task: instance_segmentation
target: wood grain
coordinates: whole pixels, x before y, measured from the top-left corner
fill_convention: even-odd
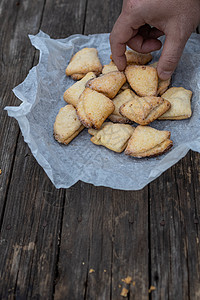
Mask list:
[[[187,156],[165,173],[157,180],[150,185],[150,203],[151,243],[151,284],[157,288],[154,292],[154,299],[173,299],[177,298],[184,299],[194,299],[199,292],[199,287],[198,283],[200,279],[199,272],[199,264],[196,264],[199,256],[199,235],[197,227],[197,214],[191,170],[191,157],[190,152]],[[160,196],[158,199],[158,193]]]
[[[20,132],[16,121],[8,117],[4,110],[0,116],[1,120],[0,168],[3,172],[0,176],[0,222],[1,226],[0,245],[0,299],[7,299],[124,299],[119,295],[124,287],[128,289],[127,299],[200,299],[200,252],[199,239],[200,205],[199,201],[200,185],[200,155],[192,152],[141,191],[133,192],[118,191],[85,183],[79,182],[69,189],[55,189],[43,170],[34,159]],[[20,105],[10,90],[24,79],[30,68],[38,62],[38,54],[30,44],[27,35],[36,33],[41,29],[54,38],[63,38],[76,33],[88,34],[106,32],[110,32],[121,9],[122,1],[107,0],[103,1],[91,0],[69,0],[7,1],[3,0],[0,4],[0,21],[1,53],[0,68],[1,73],[0,88],[1,109],[7,105]],[[128,276],[132,278],[130,286],[122,280]],[[151,285],[156,289],[148,292]]]
[[[0,55],[1,58],[0,63],[0,73],[2,77],[0,81],[0,86],[1,96],[0,107],[2,111],[0,115],[1,126],[0,131],[1,140],[0,147],[0,167],[2,171],[0,178],[0,222],[2,222],[3,214],[5,206],[7,193],[9,186],[10,180],[19,132],[17,122],[7,116],[7,112],[2,109],[8,105],[19,105],[20,101],[14,96],[11,90],[18,84],[23,81],[29,70],[32,66],[35,52],[34,48],[30,47],[30,43],[28,37],[29,32],[35,33],[38,31],[40,24],[40,19],[42,16],[40,8],[42,8],[44,4],[44,0],[29,3],[29,5],[12,0],[7,3],[7,1],[1,1],[0,6],[1,17],[0,20],[0,36],[1,40]]]

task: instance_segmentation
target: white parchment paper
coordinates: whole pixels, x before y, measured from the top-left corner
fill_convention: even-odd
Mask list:
[[[156,178],[186,155],[189,149],[200,152],[200,35],[192,34],[186,46],[183,54],[172,80],[172,86],[180,86],[193,91],[192,104],[193,115],[190,119],[178,121],[155,121],[150,125],[157,129],[171,131],[171,135],[174,145],[171,151],[160,157],[148,159],[137,159],[113,152],[101,146],[96,146],[90,142],[90,136],[85,128],[68,146],[61,145],[54,140],[53,133],[53,125],[57,114],[60,108],[66,105],[63,99],[63,92],[75,82],[65,75],[65,69],[72,55],[84,47],[94,47],[98,49],[99,56],[102,64],[107,64],[110,60],[109,34],[100,34],[85,36],[77,34],[64,39],[53,40],[46,34],[40,31],[37,35],[29,37],[33,46],[40,50],[39,64],[31,69],[26,79],[13,90],[15,94],[22,102],[19,107],[6,107],[9,116],[14,117],[18,122],[25,141],[29,146],[34,156],[57,188],[68,188],[79,180],[99,186],[105,186],[117,189],[128,190],[139,190]],[[154,61],[158,60],[161,52],[157,50],[154,54]]]

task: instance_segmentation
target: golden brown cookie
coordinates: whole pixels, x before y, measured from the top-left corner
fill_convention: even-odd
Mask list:
[[[88,132],[90,135],[94,135],[98,133],[97,132],[105,127],[106,125],[113,124],[112,122],[104,122],[100,128],[98,129],[89,128],[88,131]]]
[[[113,100],[113,102],[115,106],[115,108],[113,112],[109,117],[109,118],[112,122],[125,123],[130,123],[130,119],[127,118],[121,115],[121,114],[119,111],[120,107],[124,104],[130,101],[135,97],[137,97],[135,93],[129,89],[126,89],[116,96]]]
[[[160,80],[162,79],[158,78],[158,84],[157,95],[161,95],[167,90],[169,86],[171,81],[171,76],[170,78],[166,80]],[[149,65],[149,66],[153,67],[157,69],[158,62],[155,62]]]
[[[144,157],[152,157],[160,155],[164,153],[172,147],[173,143],[170,139],[170,135],[171,135],[169,131],[163,131],[157,130],[148,126],[143,126],[139,125],[134,131],[130,139],[129,140],[127,147],[125,150],[125,154],[135,157],[141,158]]]
[[[77,116],[75,108],[71,105],[65,105],[67,106],[61,108],[56,118],[54,125],[54,136],[56,140],[60,143],[66,144],[66,145],[74,138],[84,129],[84,127],[79,120]]]
[[[82,124],[87,128],[91,128],[93,125],[91,121],[86,114],[84,108],[84,92],[83,92],[80,97],[79,102],[76,108],[78,117]]]
[[[93,79],[88,82],[86,86],[98,92],[102,93],[106,96],[111,99],[114,98],[120,89],[124,84],[126,82],[126,78],[123,72],[116,71],[114,72],[110,72],[97,78]]]
[[[91,79],[96,77],[96,76],[93,72],[89,72],[79,81],[75,83],[70,87],[66,90],[63,97],[66,102],[73,105],[75,107],[76,107],[79,101],[79,98],[82,92],[84,91],[86,83]]]
[[[83,48],[74,55],[66,69],[66,75],[68,76],[72,76],[73,80],[78,80],[82,78],[89,72],[93,72],[97,75],[99,75],[100,74],[102,70],[102,66],[98,57],[98,53],[97,49],[93,48]]]
[[[86,74],[82,74],[84,73],[80,74],[76,73],[77,74],[72,74],[71,77],[74,81],[77,81],[83,78]]]
[[[170,102],[160,97],[149,96],[147,97],[142,97],[134,96],[132,100],[124,104],[119,108],[119,112],[125,117],[141,125],[147,125],[155,120],[167,111],[170,107]]]
[[[108,65],[104,65],[102,70],[102,74],[105,74],[116,71],[119,71],[117,67],[113,61],[111,61]]]
[[[192,114],[191,105],[191,103],[192,91],[185,89],[182,87],[173,87],[169,89],[162,95],[163,98],[167,100],[171,103],[171,107],[166,113],[159,117],[160,120],[170,119],[173,120],[178,120],[190,118]]]
[[[102,94],[96,91],[89,88],[86,88],[82,94],[81,94],[79,103],[77,106],[77,113],[81,122],[88,128],[92,127],[96,129],[99,129],[108,116],[112,113],[114,109],[114,105],[112,101],[109,98]]]
[[[123,151],[125,149],[129,139],[133,133],[134,129],[131,125],[123,124],[114,124],[110,122],[105,125],[99,130],[96,130],[96,132],[88,132],[93,135],[94,135],[91,139],[92,142],[97,145],[102,145],[111,150],[119,153]]]
[[[130,85],[135,92],[140,96],[157,96],[158,80],[157,70],[153,67],[148,66],[128,65],[125,70],[125,74]]]
[[[131,50],[127,50],[125,53],[126,58],[128,66],[129,64],[144,65],[146,64],[152,60],[152,56],[151,53],[144,54],[136,52],[137,51]],[[110,57],[112,60],[112,55]]]

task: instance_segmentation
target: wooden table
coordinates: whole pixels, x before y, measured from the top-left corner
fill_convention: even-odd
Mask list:
[[[153,182],[140,191],[125,192],[79,182],[69,189],[56,189],[33,157],[28,147],[24,142],[17,123],[14,119],[8,117],[3,108],[8,105],[19,105],[20,101],[11,92],[12,88],[24,80],[28,72],[38,61],[38,53],[31,45],[27,35],[36,33],[41,29],[53,38],[63,38],[76,33],[88,34],[110,32],[115,21],[120,12],[122,1],[110,0],[101,1],[97,0],[1,0],[0,5],[1,61],[1,70],[0,91],[1,95],[0,160],[0,224],[1,228],[0,247],[0,299],[85,299],[124,299],[120,295],[123,287],[128,287],[127,299],[200,299],[200,258],[199,231],[200,203],[199,199],[200,187],[200,157],[198,153],[190,152],[178,163]],[[132,282],[128,286],[121,280],[128,276],[132,276]],[[149,291],[150,286],[156,287],[154,290]]]

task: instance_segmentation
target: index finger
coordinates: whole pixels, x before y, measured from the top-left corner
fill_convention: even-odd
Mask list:
[[[112,57],[115,63],[120,71],[124,70],[126,66],[126,59],[125,55],[126,47],[126,43],[133,37],[137,34],[138,30],[139,29],[134,29],[126,22],[128,21],[124,19],[123,15],[120,15],[116,22],[110,35],[110,43],[111,47]]]

